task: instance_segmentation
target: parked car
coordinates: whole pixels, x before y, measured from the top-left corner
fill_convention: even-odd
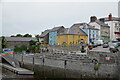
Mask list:
[[[96,44],[91,45],[93,46],[93,48],[97,47],[99,45]]]
[[[88,49],[91,50],[93,49],[92,45],[88,45]]]
[[[103,44],[103,46],[102,44],[103,48],[108,48],[109,46],[109,44]]]
[[[119,46],[120,46],[120,42],[116,42],[116,45]]]
[[[114,53],[119,51],[117,47],[113,46],[110,46],[109,48],[110,52],[113,52]]]
[[[101,46],[103,44],[103,40],[96,40],[95,44],[97,44],[97,46]]]

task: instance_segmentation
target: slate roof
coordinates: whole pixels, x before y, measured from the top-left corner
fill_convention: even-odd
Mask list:
[[[36,41],[38,40],[34,37],[5,37],[5,40],[8,41],[26,41],[27,42],[32,40]]]
[[[58,26],[60,27],[55,27],[49,31],[56,31],[63,27],[64,29],[64,26]]]
[[[60,27],[55,27],[51,29],[46,30],[39,36],[42,37],[46,36],[49,32],[54,31],[56,31],[63,27],[64,29],[64,26],[58,26]]]
[[[47,35],[50,31],[50,28],[49,30],[45,30],[40,36],[41,37],[43,37]]]
[[[82,24],[80,23],[76,23],[78,24],[74,24],[69,28],[65,28],[64,33],[61,34],[71,34],[75,35],[76,34],[76,30],[80,29],[82,33],[82,35],[87,35],[84,31],[79,28],[79,26]]]
[[[108,25],[103,22],[99,20],[96,20],[95,22],[100,25],[103,26],[110,27]]]
[[[120,17],[112,17],[112,19],[110,20],[109,19],[108,17],[104,17],[106,18],[101,18],[99,19],[104,19],[106,21],[116,21],[120,21]]]

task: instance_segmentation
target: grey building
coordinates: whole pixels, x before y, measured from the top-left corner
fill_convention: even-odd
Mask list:
[[[23,46],[21,45],[29,46],[29,42],[32,40],[37,41],[37,39],[32,37],[5,37],[5,41],[7,44],[9,48],[14,48],[16,46]]]

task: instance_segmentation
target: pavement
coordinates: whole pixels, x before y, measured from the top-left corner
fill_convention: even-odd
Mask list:
[[[98,46],[98,47],[92,49],[91,51],[95,51],[104,52],[110,52],[109,49],[110,48],[103,48],[102,46]]]

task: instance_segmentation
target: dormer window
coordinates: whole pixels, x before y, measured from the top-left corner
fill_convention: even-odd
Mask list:
[[[115,26],[117,26],[117,23],[115,23]]]

